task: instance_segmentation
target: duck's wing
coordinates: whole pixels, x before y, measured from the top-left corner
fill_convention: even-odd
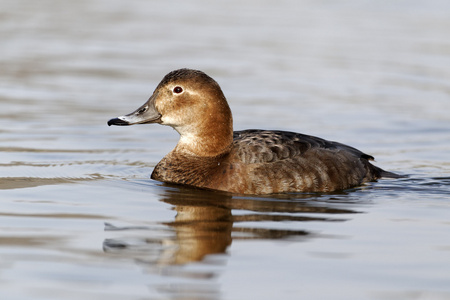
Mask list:
[[[352,155],[356,158],[360,158],[366,160],[373,160],[374,158],[352,147],[340,143],[329,141],[316,137],[293,132],[281,131],[257,130],[234,131],[234,149],[236,149],[236,153],[242,162],[250,164],[253,163],[269,163],[294,158],[302,155],[311,150],[345,151]]]

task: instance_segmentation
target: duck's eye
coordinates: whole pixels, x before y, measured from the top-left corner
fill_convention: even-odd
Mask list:
[[[183,92],[183,90],[180,86],[176,86],[173,90],[173,92],[178,94],[182,92]]]

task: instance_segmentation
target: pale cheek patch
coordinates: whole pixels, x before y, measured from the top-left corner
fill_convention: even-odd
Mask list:
[[[180,116],[175,116],[165,115],[161,117],[162,124],[174,127],[182,125],[181,124],[181,120]]]

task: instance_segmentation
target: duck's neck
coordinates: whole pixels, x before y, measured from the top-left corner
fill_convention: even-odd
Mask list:
[[[175,128],[180,134],[180,139],[174,151],[190,154],[203,157],[211,157],[220,155],[230,151],[233,140],[233,136],[232,117],[225,118],[216,118],[207,122],[203,122],[200,120],[195,124],[181,128]]]

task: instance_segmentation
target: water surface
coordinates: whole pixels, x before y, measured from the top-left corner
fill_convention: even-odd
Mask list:
[[[391,3],[350,1],[337,3],[326,1],[228,2],[78,1],[21,1],[3,1],[0,16],[0,70],[0,294],[2,299],[442,299],[450,299],[450,114],[450,41],[450,4],[446,1],[395,1]],[[107,127],[106,120],[132,111],[145,102],[165,73],[180,67],[201,68],[220,83],[234,113],[235,130],[254,128],[292,130],[349,144],[375,156],[379,167],[410,176],[399,180],[383,180],[343,192],[327,194],[295,194],[254,197],[204,191],[164,184],[148,179],[153,167],[177,143],[177,133],[166,126]]]

